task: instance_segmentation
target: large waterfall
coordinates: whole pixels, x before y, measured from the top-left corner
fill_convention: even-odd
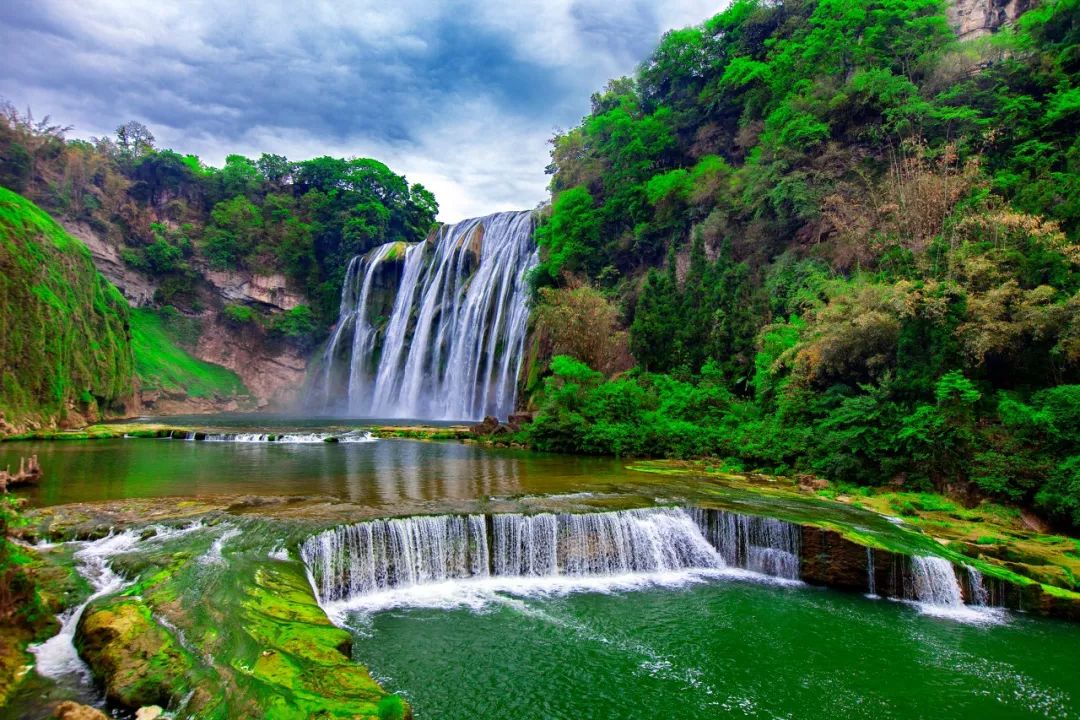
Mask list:
[[[335,602],[392,589],[409,588],[468,578],[521,578],[532,579],[601,578],[700,570],[705,571],[735,567],[787,579],[798,579],[798,527],[778,520],[766,520],[716,511],[655,508],[580,514],[435,516],[373,521],[335,528],[309,538],[300,549],[321,602]],[[730,535],[710,533],[707,528],[724,525],[742,528]]]
[[[429,239],[416,244],[388,243],[350,261],[343,289],[338,323],[324,353],[321,382],[323,406],[328,411],[371,417],[467,420],[490,415],[505,417],[513,410],[527,324],[527,272],[536,264],[532,213],[524,211],[499,213],[440,227]]]

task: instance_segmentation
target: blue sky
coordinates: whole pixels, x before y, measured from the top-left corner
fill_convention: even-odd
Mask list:
[[[435,192],[441,204],[440,220],[451,221],[498,210],[532,207],[545,198],[548,140],[556,129],[574,126],[587,111],[589,95],[611,78],[631,72],[667,29],[699,23],[726,3],[694,0],[654,3],[641,0],[507,0],[485,3],[449,1],[190,0],[186,2],[126,2],[122,0],[4,0],[0,9],[0,97],[74,127],[72,137],[104,135],[129,118],[148,124],[162,146],[197,154],[216,166],[232,151],[252,156],[271,151],[297,160],[322,154],[375,157]]]

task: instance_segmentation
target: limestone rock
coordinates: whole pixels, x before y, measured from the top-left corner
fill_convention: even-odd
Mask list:
[[[87,662],[96,680],[104,687],[106,698],[113,703],[132,709],[150,705],[166,705],[182,696],[187,685],[187,674],[191,668],[191,660],[170,634],[152,619],[149,609],[140,601],[128,598],[118,598],[91,605],[83,615],[76,630],[75,644],[81,657]]]
[[[158,720],[163,714],[163,710],[160,706],[154,705],[149,706],[145,706],[138,709],[135,714],[135,720]]]
[[[99,710],[94,708],[71,701],[65,701],[58,704],[54,710],[53,717],[59,720],[108,720],[108,716]]]
[[[947,6],[947,17],[958,37],[962,39],[971,39],[994,32],[1006,23],[1014,21],[1033,4],[1031,0],[950,0]]]

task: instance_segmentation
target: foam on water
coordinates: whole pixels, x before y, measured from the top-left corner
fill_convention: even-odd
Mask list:
[[[230,433],[206,434],[205,442],[246,443],[303,444],[338,443],[369,443],[378,440],[369,432],[350,432],[345,434],[323,433],[287,433],[283,434],[261,433]],[[186,439],[190,440],[194,439],[194,435],[190,434]]]
[[[153,527],[156,534],[142,541],[134,529],[112,534],[95,541],[76,541],[72,543],[80,548],[74,553],[77,570],[89,583],[94,591],[87,600],[58,617],[61,627],[58,633],[44,642],[29,647],[30,652],[35,655],[37,672],[46,678],[58,679],[74,675],[83,681],[89,681],[89,670],[79,657],[72,642],[79,621],[89,603],[97,598],[120,591],[130,583],[111,569],[110,560],[117,555],[133,550],[139,542],[158,542],[187,534],[200,528],[201,524],[195,523],[180,528]],[[56,544],[46,544],[41,547],[52,547]]]

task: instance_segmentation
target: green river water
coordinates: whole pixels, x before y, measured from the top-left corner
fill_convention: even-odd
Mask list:
[[[1013,613],[987,614],[986,622],[964,623],[923,614],[911,603],[880,600],[738,573],[725,575],[639,578],[623,583],[526,584],[479,588],[463,580],[397,601],[392,593],[377,607],[332,615],[355,634],[354,655],[390,690],[406,696],[420,720],[495,718],[526,720],[554,718],[1080,718],[1080,626]],[[46,473],[43,483],[27,494],[35,506],[140,497],[297,494],[325,496],[366,508],[369,515],[481,511],[509,497],[527,505],[533,498],[589,492],[609,499],[642,492],[641,477],[617,461],[555,456],[458,444],[384,440],[369,443],[289,445],[161,440],[102,441],[0,444],[0,466],[36,452]],[[231,562],[262,562],[281,541],[272,519],[254,523],[260,536],[220,543],[221,569]]]

